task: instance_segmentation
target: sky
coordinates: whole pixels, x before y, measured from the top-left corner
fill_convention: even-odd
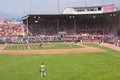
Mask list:
[[[14,15],[23,16],[29,13],[45,14],[54,14],[58,13],[58,1],[59,1],[59,11],[61,14],[63,10],[67,7],[81,7],[85,6],[85,0],[5,0],[1,0],[0,3],[0,13],[5,13]],[[93,6],[102,5],[102,0],[86,0],[86,5],[89,6]],[[120,0],[103,0],[103,4],[105,5],[114,4],[120,9]]]

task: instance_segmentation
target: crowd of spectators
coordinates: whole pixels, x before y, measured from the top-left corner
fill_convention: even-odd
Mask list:
[[[76,24],[75,28],[74,25],[68,24],[59,24],[59,28],[57,25],[58,24],[46,24],[43,23],[39,24],[34,24],[29,27],[30,33],[31,31],[34,36],[38,35],[42,35],[43,41],[47,42],[48,41],[75,41],[77,40],[81,42],[98,42],[102,40],[103,41],[111,43],[115,43],[117,41],[112,39],[116,39],[117,31],[113,28],[115,28],[115,25],[113,24],[110,25],[109,23],[105,24],[101,24],[97,23],[96,24],[88,23],[90,24],[82,23]],[[59,33],[60,31],[61,33],[61,34]],[[118,40],[119,42],[119,39]]]
[[[17,41],[17,38],[20,37],[26,36],[27,28],[24,24],[20,23],[22,24],[18,24],[11,23],[7,24],[0,24],[0,42],[6,42],[4,41],[11,42]],[[30,33],[29,32],[29,34],[30,34]]]
[[[20,32],[22,36],[22,32],[24,35],[24,31],[25,32],[27,28],[26,29],[25,25],[21,24],[3,24],[5,25],[0,25],[0,37],[17,37],[19,34],[20,36]]]
[[[55,30],[57,30],[55,25],[55,28],[53,24],[33,24],[35,25],[30,25],[29,28],[30,32],[35,36],[36,35],[53,35],[57,34],[57,31]]]
[[[42,40],[45,42],[50,42],[54,41],[58,42],[61,41],[70,42],[74,41],[85,42],[98,42],[102,40],[102,41],[111,43],[117,45],[117,46],[120,45],[120,41],[119,41],[120,39],[116,37],[117,33],[115,29],[114,28],[115,25],[106,24],[102,25],[104,24],[95,23],[97,24],[88,23],[90,24],[82,23],[76,24],[75,26],[70,24],[59,24],[59,26],[56,25],[58,24],[51,24],[53,23],[46,24],[48,23],[33,24],[28,27],[27,28],[24,24],[20,23],[22,24],[6,24],[0,25],[0,43],[2,39],[4,42],[4,38],[8,38],[6,40],[14,42],[17,41],[21,42],[26,40],[19,38],[22,34],[22,37],[27,36],[34,36],[29,39],[31,43],[32,42],[40,42],[39,37],[42,37]],[[28,35],[27,33],[28,30]],[[111,30],[112,29],[114,30]],[[62,33],[59,33],[60,32]]]

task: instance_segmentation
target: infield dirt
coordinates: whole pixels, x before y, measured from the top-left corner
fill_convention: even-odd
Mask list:
[[[83,45],[79,43],[75,44],[78,45],[83,46],[83,48],[74,48],[68,49],[70,48],[66,49],[54,49],[40,50],[2,50],[3,48],[4,47],[0,46],[1,51],[0,54],[62,54],[75,53],[80,53],[93,52],[101,52],[105,50],[100,49],[87,46]]]

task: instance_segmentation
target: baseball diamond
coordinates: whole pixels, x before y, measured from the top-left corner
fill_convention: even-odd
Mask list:
[[[31,13],[26,15],[22,17],[22,22],[15,22],[11,20],[4,20],[6,21],[0,20],[0,27],[0,80],[119,80],[120,78],[120,12],[114,4],[109,4],[111,5],[90,6],[80,7],[68,7],[60,14],[35,14]]]

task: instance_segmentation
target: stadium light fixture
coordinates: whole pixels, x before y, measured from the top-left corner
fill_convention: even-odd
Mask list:
[[[75,16],[72,17],[75,18]]]
[[[96,16],[93,16],[93,18],[96,18]]]
[[[113,14],[113,16],[116,16],[116,14]]]
[[[75,16],[69,16],[70,20],[71,19],[73,18],[74,20]]]
[[[38,18],[40,19],[40,15]]]
[[[36,20],[33,22],[38,23],[38,21]]]
[[[116,16],[116,14],[110,14],[110,16]]]
[[[112,14],[109,15],[112,16]]]
[[[34,19],[36,19],[36,16],[34,16]]]

